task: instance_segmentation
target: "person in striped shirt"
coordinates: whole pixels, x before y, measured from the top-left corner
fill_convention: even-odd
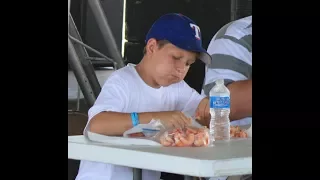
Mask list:
[[[210,64],[206,66],[205,78],[202,91],[202,95],[209,96],[209,92],[215,84],[215,80],[223,78],[225,84],[230,91],[231,97],[230,120],[232,126],[241,125],[247,125],[252,123],[252,49],[252,16],[248,16],[231,22],[223,26],[213,37],[208,47],[207,52],[211,55],[212,59]],[[245,175],[243,176],[223,177],[209,178],[209,180],[223,180],[230,179],[251,180],[253,175]]]
[[[202,93],[209,97],[209,92],[215,84],[215,80],[222,78],[230,91],[231,95],[231,100],[230,117],[231,125],[247,125],[252,123],[252,50],[252,16],[248,16],[231,22],[222,27],[215,35],[212,39],[208,47],[208,53],[211,55],[212,59],[210,64],[206,66],[206,71]]]

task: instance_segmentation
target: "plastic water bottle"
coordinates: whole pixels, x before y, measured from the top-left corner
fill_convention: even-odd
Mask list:
[[[230,140],[230,122],[229,118],[230,110],[230,92],[224,84],[224,79],[220,79],[215,82],[215,86],[211,89],[209,93],[210,97],[210,112],[211,116],[210,125],[210,144],[213,145],[214,140]]]

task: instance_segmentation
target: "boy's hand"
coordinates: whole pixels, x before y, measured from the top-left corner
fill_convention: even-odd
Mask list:
[[[211,118],[210,114],[210,110],[209,99],[207,98],[205,98],[201,100],[196,111],[196,118],[199,123],[206,126],[209,126],[210,118]]]
[[[167,111],[165,112],[155,112],[153,115],[153,119],[159,119],[161,122],[165,127],[166,128],[177,128],[184,127],[190,125],[191,125],[192,121],[191,118],[186,117],[182,112],[178,111]]]

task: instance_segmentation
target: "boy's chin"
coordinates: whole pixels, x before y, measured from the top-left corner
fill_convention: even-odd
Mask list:
[[[181,81],[171,81],[169,82],[164,82],[160,83],[160,86],[165,87],[167,87],[173,84],[180,82]]]

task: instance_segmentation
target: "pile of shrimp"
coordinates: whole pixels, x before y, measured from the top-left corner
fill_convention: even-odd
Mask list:
[[[160,142],[163,146],[184,147],[199,147],[208,146],[209,142],[209,133],[207,128],[205,127],[201,128],[188,127],[184,128],[176,128],[172,130],[168,131],[167,131],[160,136]],[[230,137],[233,138],[248,138],[248,137],[247,133],[238,126],[230,126]]]
[[[238,126],[230,126],[230,137],[233,138],[248,138],[248,134],[245,132],[247,131],[245,131],[239,128],[241,127]]]
[[[172,130],[168,131],[167,131],[160,136],[160,143],[164,146],[185,147],[192,147],[192,146],[196,147],[200,147],[207,146],[209,143],[209,136],[208,129],[204,127],[205,128],[184,127],[186,128],[176,128]]]

